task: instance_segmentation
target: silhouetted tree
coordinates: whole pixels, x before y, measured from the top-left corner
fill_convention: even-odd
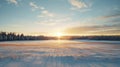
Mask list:
[[[6,33],[8,32],[0,32],[0,41],[7,41],[20,40],[44,40],[57,39],[57,37],[52,37],[38,36],[26,36],[23,34],[17,34],[12,32]],[[120,36],[64,36],[59,39],[63,39],[64,41],[64,39],[71,40],[86,39],[91,40],[120,40]]]
[[[3,40],[1,41],[7,40],[7,36],[6,32],[1,32],[0,35],[0,40]]]

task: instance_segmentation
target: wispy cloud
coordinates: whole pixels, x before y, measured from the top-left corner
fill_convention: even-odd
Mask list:
[[[119,12],[108,14],[110,15],[107,15],[103,16],[97,18],[99,19],[105,19],[116,18],[120,17],[120,10]]]
[[[32,8],[32,12],[33,11],[39,8],[34,2],[30,2],[29,4]]]
[[[64,22],[70,21],[72,19],[68,17],[64,17],[66,18],[49,18],[46,20],[41,20],[37,22],[37,24],[48,25],[54,25]]]
[[[45,18],[50,17],[54,17],[55,15],[55,14],[50,12],[47,10],[43,10],[39,16],[38,14],[38,17],[42,17]]]
[[[98,22],[108,23],[112,23],[110,24],[116,23],[120,23],[120,18],[119,20],[120,16],[120,11],[112,11],[114,12],[110,12],[106,13],[106,15],[99,16],[94,18],[92,18],[88,21],[92,22],[92,21],[96,22],[100,21]]]
[[[6,0],[9,2],[7,3],[11,3],[17,5],[18,5],[18,4],[17,0]]]
[[[43,25],[55,25],[56,23],[52,21],[54,20],[50,19],[48,20],[44,20],[35,22],[35,23]]]
[[[78,24],[79,22],[82,27],[82,23],[84,25],[99,25],[110,24],[108,25],[120,23],[120,18],[119,20],[120,16],[120,11],[111,11],[113,12],[109,12],[103,15],[95,16],[81,19],[76,21]]]
[[[41,6],[39,6],[35,3],[34,2],[30,2],[29,4],[31,7],[33,12],[34,11],[37,9],[44,10],[45,8]]]
[[[85,12],[90,11],[93,9],[91,8],[94,2],[94,0],[86,0],[88,1],[84,0],[68,0],[72,7],[69,9],[81,12]]]
[[[43,7],[41,7],[37,10],[41,13],[37,15],[38,19],[38,20],[33,22],[36,24],[48,26],[52,26],[60,23],[66,22],[71,20],[71,18],[69,17],[64,16],[64,17],[61,15],[59,15],[55,13],[50,11]]]
[[[103,25],[99,26],[101,25],[91,26],[84,26],[72,27],[65,30],[63,31],[65,32],[69,34],[69,33],[72,34],[83,34],[81,35],[87,34],[120,34],[120,31],[117,30],[120,30],[120,26],[119,28],[120,24],[115,24],[113,25]],[[117,32],[112,32],[115,31]],[[107,32],[108,32],[109,33],[107,33]]]
[[[69,0],[70,3],[74,8],[71,9],[78,8],[79,9],[88,7],[86,3],[85,5],[85,2],[83,2],[80,0]]]
[[[38,7],[42,10],[46,9],[45,8],[41,6],[42,7]]]

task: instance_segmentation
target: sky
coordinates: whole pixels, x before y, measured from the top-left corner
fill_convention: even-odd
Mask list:
[[[63,33],[65,35],[120,35],[120,0],[0,0],[0,31],[13,32],[19,33],[23,33],[27,35],[54,35],[54,33],[59,32]]]

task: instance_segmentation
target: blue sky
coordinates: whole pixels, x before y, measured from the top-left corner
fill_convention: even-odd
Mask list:
[[[72,35],[92,35],[97,34],[101,35],[112,34],[120,34],[120,0],[0,0],[0,31],[14,32],[28,34],[32,35],[36,35],[41,34],[48,35],[52,34],[56,32],[61,32]]]

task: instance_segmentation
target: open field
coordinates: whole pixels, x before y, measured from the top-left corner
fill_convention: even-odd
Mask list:
[[[50,40],[46,40],[44,41],[16,41],[0,42],[0,67],[119,67],[120,65],[120,42],[118,41],[103,41],[85,40]]]

